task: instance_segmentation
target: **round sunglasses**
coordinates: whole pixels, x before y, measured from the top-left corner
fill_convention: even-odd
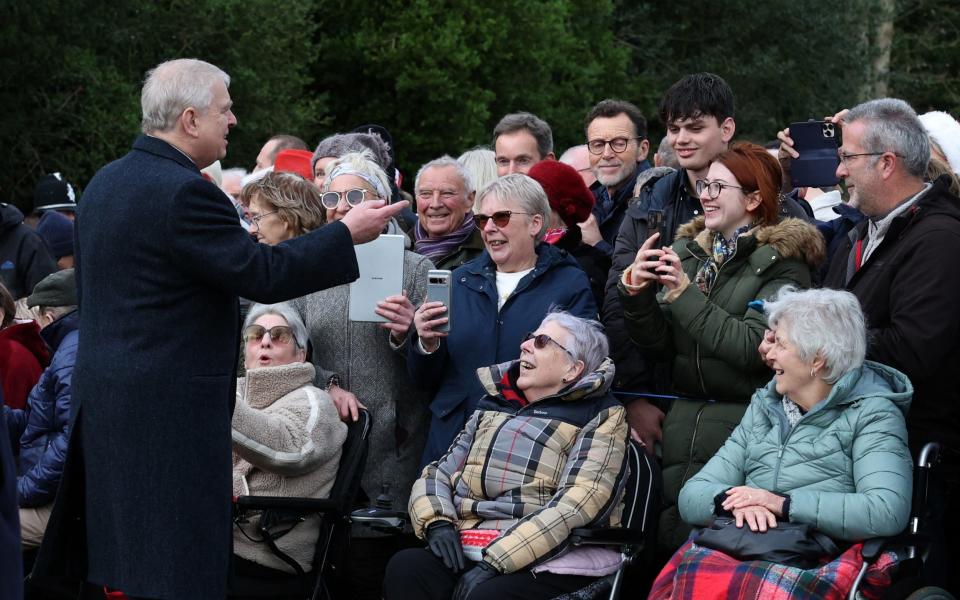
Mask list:
[[[368,199],[366,195],[370,194],[371,200],[380,198],[367,190],[360,188],[354,188],[343,192],[331,191],[326,192],[321,195],[321,202],[324,207],[328,209],[336,209],[342,199],[345,200],[350,207],[355,207]]]

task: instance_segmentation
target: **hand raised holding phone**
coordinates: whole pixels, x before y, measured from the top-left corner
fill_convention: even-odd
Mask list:
[[[429,270],[428,275],[427,297],[425,302],[419,307],[414,315],[414,323],[423,348],[429,352],[435,351],[439,346],[440,339],[447,336],[450,330],[451,272],[447,270]]]
[[[631,266],[624,272],[623,282],[629,294],[635,295],[652,283],[659,281],[660,275],[657,269],[661,265],[664,249],[656,248],[655,245],[661,235],[657,232],[648,237],[641,246]]]

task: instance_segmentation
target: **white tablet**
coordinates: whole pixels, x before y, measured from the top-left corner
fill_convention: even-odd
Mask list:
[[[354,246],[359,267],[359,278],[349,285],[349,317],[350,321],[373,322],[384,322],[388,321],[374,312],[378,303],[388,296],[401,294],[403,286],[404,245],[405,235],[381,235],[374,240],[365,244]]]

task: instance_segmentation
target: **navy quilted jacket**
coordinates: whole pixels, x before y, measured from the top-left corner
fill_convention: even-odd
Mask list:
[[[44,506],[53,502],[63,469],[68,440],[71,411],[71,383],[76,355],[79,319],[78,313],[74,311],[62,317],[44,329],[41,334],[54,353],[50,366],[45,370],[29,395],[26,408],[22,410],[5,409],[11,438],[18,437],[21,444],[20,459],[17,486],[20,507]]]

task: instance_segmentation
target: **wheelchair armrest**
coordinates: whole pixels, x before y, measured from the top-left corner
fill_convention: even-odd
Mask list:
[[[868,563],[874,563],[885,551],[912,546],[923,547],[929,543],[929,537],[922,533],[903,533],[895,536],[879,538],[872,538],[864,541],[863,546],[861,551],[863,559]]]
[[[326,499],[291,497],[256,496],[237,496],[235,503],[237,510],[280,510],[296,512],[309,513],[338,512],[341,508],[335,500]]]
[[[644,536],[642,532],[624,528],[576,528],[571,531],[570,541],[573,546],[588,545],[623,546],[638,547],[642,546],[644,542]]]
[[[404,528],[405,524],[409,523],[410,519],[408,513],[379,508],[371,507],[369,508],[357,509],[350,513],[350,517],[353,522],[369,526],[375,530],[392,533],[400,533]]]

